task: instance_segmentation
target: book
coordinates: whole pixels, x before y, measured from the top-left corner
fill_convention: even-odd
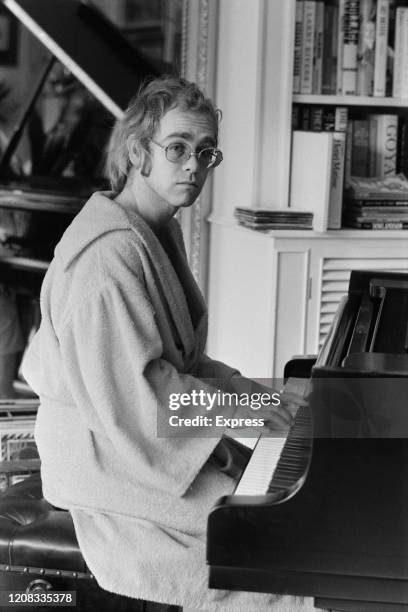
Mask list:
[[[346,132],[348,123],[348,107],[332,106],[324,106],[323,109],[323,130],[339,132]]]
[[[344,181],[345,154],[346,144],[346,132],[333,132],[332,153],[331,175],[330,186],[328,220],[328,229],[340,229],[342,222],[343,189]]]
[[[333,132],[293,131],[291,169],[290,207],[313,212],[313,229],[317,231],[326,231],[328,227],[328,216],[330,196],[333,153]]]
[[[360,5],[360,24],[358,48],[357,61],[357,91],[358,95],[369,96],[373,95],[374,83],[375,57],[376,14],[376,5],[375,0],[361,0]]]
[[[377,230],[402,230],[408,229],[408,221],[368,221],[364,219],[356,219],[350,220],[346,218],[344,224],[346,227],[350,227],[358,229]]]
[[[377,149],[378,127],[377,115],[370,115],[368,120],[369,122],[369,147],[368,164],[369,162],[368,176],[373,177],[377,176]]]
[[[323,60],[323,44],[324,22],[324,1],[319,0],[316,5],[316,14],[315,25],[314,42],[313,65],[313,81],[312,88],[313,94],[321,95],[322,91],[322,82]]]
[[[377,0],[376,28],[375,41],[375,63],[374,80],[373,95],[382,97],[386,95],[386,75],[387,63],[388,41],[389,19],[389,0]]]
[[[399,122],[397,144],[397,172],[402,173],[406,176],[408,176],[408,120],[404,117],[400,117]]]
[[[295,27],[294,50],[294,58],[293,81],[293,93],[300,93],[301,64],[302,44],[303,11],[304,4],[302,0],[296,0],[295,19]]]
[[[354,199],[346,196],[346,206],[351,207],[353,206],[362,209],[367,207],[369,209],[373,208],[398,207],[408,207],[408,193],[406,200],[384,199]]]
[[[381,179],[370,177],[361,177],[351,176],[347,192],[348,197],[357,200],[393,200],[404,201],[408,200],[408,179],[401,173],[394,176]]]
[[[338,28],[339,8],[336,0],[327,0],[324,6],[324,22],[323,45],[322,80],[322,94],[329,95],[335,95],[337,92],[337,66],[338,44]]]
[[[345,212],[349,217],[360,217],[370,219],[395,221],[393,220],[408,220],[408,210],[407,206],[394,207],[390,206],[366,207],[346,205]]]
[[[310,112],[310,129],[314,131],[323,131],[323,121],[324,109],[322,106],[312,105]]]
[[[337,59],[336,82],[336,91],[337,95],[343,95],[343,54],[344,38],[345,16],[345,8],[347,0],[338,0],[338,12],[337,37]]]
[[[299,129],[300,127],[300,118],[301,106],[298,104],[294,104],[292,105],[292,109],[291,124],[292,130]]]
[[[352,133],[351,152],[351,166],[350,171],[352,176],[367,177],[369,176],[370,161],[370,150],[369,146],[370,140],[370,127],[368,118],[363,119],[356,119],[352,121],[353,125]]]
[[[345,161],[344,184],[346,188],[349,184],[351,175],[352,163],[352,145],[353,139],[354,121],[350,120],[352,121],[348,121],[346,131],[346,144]]]
[[[369,121],[376,120],[376,137],[375,156],[376,160],[375,167],[375,176],[381,179],[386,177],[395,175],[397,167],[397,151],[398,129],[398,114],[372,114]]]
[[[342,61],[342,95],[357,95],[357,80],[358,64],[357,60],[359,36],[360,8],[360,0],[346,0],[344,8],[344,21],[343,38]]]
[[[320,105],[294,104],[292,107],[292,129],[298,129],[318,131],[342,131],[346,132],[348,121],[348,107],[339,107],[328,105]]]
[[[303,12],[302,40],[301,53],[300,87],[300,94],[313,94],[313,64],[314,40],[316,21],[317,0],[303,0],[304,7]]]
[[[408,97],[408,76],[407,72],[408,66],[408,7],[403,7],[399,6],[396,10],[395,25],[395,37],[394,60],[393,85],[393,97],[400,98]]]

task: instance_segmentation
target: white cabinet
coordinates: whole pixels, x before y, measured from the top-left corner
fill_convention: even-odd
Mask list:
[[[243,374],[252,377],[282,377],[284,364],[294,355],[316,353],[327,331],[340,299],[347,292],[350,269],[408,270],[408,232],[385,231],[381,232],[346,230],[321,233],[306,231],[281,231],[258,233],[227,222],[213,220],[212,226],[213,248],[210,264],[210,274],[213,279],[209,299],[210,328],[208,346],[209,354],[239,368]]]

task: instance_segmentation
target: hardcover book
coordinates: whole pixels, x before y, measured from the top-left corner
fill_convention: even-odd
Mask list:
[[[327,0],[324,6],[324,23],[323,46],[322,84],[322,93],[326,95],[335,95],[337,92],[337,72],[338,50],[338,35],[339,7],[336,0]]]
[[[295,27],[294,54],[293,86],[293,93],[300,93],[301,65],[302,43],[303,12],[304,3],[303,0],[296,0]]]
[[[360,0],[346,0],[344,10],[343,56],[342,63],[342,95],[353,95],[357,94],[357,77],[358,65],[357,60],[359,36],[360,14]]]
[[[389,18],[389,0],[377,0],[376,31],[375,56],[374,87],[373,95],[376,96],[382,97],[386,95],[386,78],[387,62],[388,40]]]
[[[360,5],[360,23],[359,38],[357,62],[358,66],[357,75],[357,93],[360,95],[369,96],[373,95],[374,83],[375,57],[376,21],[376,5],[375,0],[361,0]]]
[[[316,15],[317,1],[313,0],[303,0],[304,5],[302,35],[301,61],[300,84],[300,94],[313,94],[313,63],[314,41],[316,22]]]

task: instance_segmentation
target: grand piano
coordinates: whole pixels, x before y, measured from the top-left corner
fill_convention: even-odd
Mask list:
[[[293,425],[286,440],[261,436],[234,494],[220,499],[210,514],[208,521],[207,560],[209,567],[209,586],[215,588],[310,596],[315,597],[315,607],[348,612],[398,612],[408,608],[408,273],[352,271],[348,294],[342,300],[328,336],[316,360],[296,361],[288,364],[286,376],[308,376],[304,380],[307,402],[299,408]]]
[[[40,162],[41,152],[37,142],[33,148],[32,173],[28,176],[16,173],[12,162],[24,132],[30,130],[37,103],[57,60],[62,63],[91,95],[99,106],[95,109],[99,118],[104,117],[105,141],[101,143],[99,154],[100,159],[114,121],[120,118],[128,103],[146,77],[174,71],[171,66],[155,59],[148,58],[127,42],[121,33],[92,3],[85,0],[2,0],[4,4],[16,17],[51,53],[35,83],[31,94],[21,110],[21,114],[7,146],[0,157],[0,209],[25,211],[31,214],[30,230],[28,238],[28,249],[23,248],[18,256],[8,255],[0,257],[0,282],[15,286],[24,293],[38,295],[42,281],[54,248],[65,229],[93,191],[108,186],[102,175],[89,176],[87,169],[78,175],[76,168],[67,175],[58,171],[58,164],[54,163],[53,171],[47,172],[48,165]],[[76,153],[82,153],[85,148],[84,141],[88,127],[86,117],[76,132]]]

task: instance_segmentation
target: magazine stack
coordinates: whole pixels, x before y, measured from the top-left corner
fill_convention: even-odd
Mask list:
[[[351,177],[349,186],[346,190],[345,207],[343,217],[343,226],[361,229],[382,230],[397,229],[395,230],[408,229],[408,181],[403,173],[383,179],[359,177]]]
[[[237,207],[235,210],[235,215],[238,220],[239,224],[243,225],[250,228],[263,231],[277,229],[312,229],[313,217],[313,213],[301,210],[297,210],[292,208],[257,208]]]

